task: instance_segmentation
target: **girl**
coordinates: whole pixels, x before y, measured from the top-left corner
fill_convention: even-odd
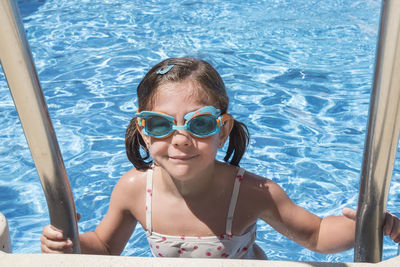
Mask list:
[[[307,248],[322,253],[333,253],[351,248],[354,244],[355,228],[355,210],[344,210],[344,216],[330,216],[322,219],[294,204],[275,182],[246,171],[238,166],[249,141],[247,127],[228,114],[228,98],[223,81],[215,69],[205,62],[189,58],[170,58],[156,65],[147,73],[137,88],[139,107],[126,132],[126,150],[129,159],[136,168],[129,171],[118,181],[112,193],[108,212],[94,231],[80,235],[82,253],[120,255],[138,222],[144,227],[153,256],[182,257],[248,258],[265,259],[265,253],[255,244],[256,224],[259,217],[284,235]],[[46,226],[41,237],[42,252],[71,252],[72,242],[64,239],[62,232],[51,226]],[[399,218],[387,213],[384,230],[396,243],[400,241]],[[229,145],[223,163],[215,159],[218,149],[223,147],[229,136]]]

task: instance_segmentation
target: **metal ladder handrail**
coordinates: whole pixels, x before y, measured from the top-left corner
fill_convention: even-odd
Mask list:
[[[373,88],[371,93],[368,128],[365,144],[357,213],[354,258],[355,262],[379,262],[382,258],[383,234],[383,227],[388,193],[393,170],[399,136],[400,120],[400,0],[383,0],[382,5],[381,18],[376,58]]]
[[[59,229],[63,230],[65,236],[69,238],[73,241],[73,249],[74,253],[80,253],[80,247],[76,217],[76,213],[71,189],[66,172],[59,147],[41,88],[28,43],[20,16],[17,4],[15,0],[0,0],[0,61],[22,125],[46,198],[49,211],[51,224]]]

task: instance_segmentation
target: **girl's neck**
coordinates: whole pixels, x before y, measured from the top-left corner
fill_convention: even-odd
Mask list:
[[[189,198],[194,197],[201,195],[203,196],[204,194],[212,189],[214,184],[214,179],[218,163],[216,160],[214,163],[203,171],[197,174],[196,176],[184,181],[175,178],[169,175],[164,169],[160,167],[159,170],[161,172],[162,182],[163,189],[168,191],[173,194],[181,196],[185,198]]]

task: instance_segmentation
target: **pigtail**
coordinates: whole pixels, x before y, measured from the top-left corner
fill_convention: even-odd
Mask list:
[[[241,159],[244,154],[247,147],[249,143],[250,138],[248,129],[244,123],[234,120],[234,124],[229,137],[229,143],[228,148],[223,161],[228,162],[232,155],[232,158],[229,163],[232,165],[238,166]]]
[[[146,160],[150,159],[150,154],[145,142],[139,132],[136,121],[136,117],[134,116],[126,130],[125,139],[126,153],[129,160],[134,165],[136,169],[141,170],[146,170],[151,168],[152,162],[151,160],[146,162]],[[142,156],[141,149],[145,151],[144,152],[145,156]]]

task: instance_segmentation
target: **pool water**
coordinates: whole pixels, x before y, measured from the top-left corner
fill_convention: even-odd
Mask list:
[[[204,1],[188,0],[175,1],[111,0],[98,1],[82,0],[18,0],[31,49],[70,180],[78,212],[83,215],[78,227],[81,232],[92,231],[106,212],[111,190],[121,175],[132,167],[125,155],[124,146],[125,129],[136,110],[136,86],[147,70],[156,63],[168,57],[193,56],[210,62],[221,74],[226,84],[231,101],[230,111],[237,119],[246,123],[251,133],[251,144],[240,165],[246,169],[276,181],[296,203],[320,216],[339,215],[343,207],[356,208],[374,65],[381,1],[344,0],[326,1],[306,0]],[[49,223],[47,206],[36,171],[3,74],[0,72],[0,211],[9,219],[13,253],[39,253],[42,227]],[[331,255],[318,254],[303,248],[279,234],[260,220],[258,227],[257,242],[272,260],[325,261],[353,262],[353,250]],[[151,256],[143,230],[138,226],[122,255]],[[399,209],[400,173],[399,156],[397,156],[387,206],[388,210],[397,213]],[[385,236],[383,259],[396,256],[397,246]]]

